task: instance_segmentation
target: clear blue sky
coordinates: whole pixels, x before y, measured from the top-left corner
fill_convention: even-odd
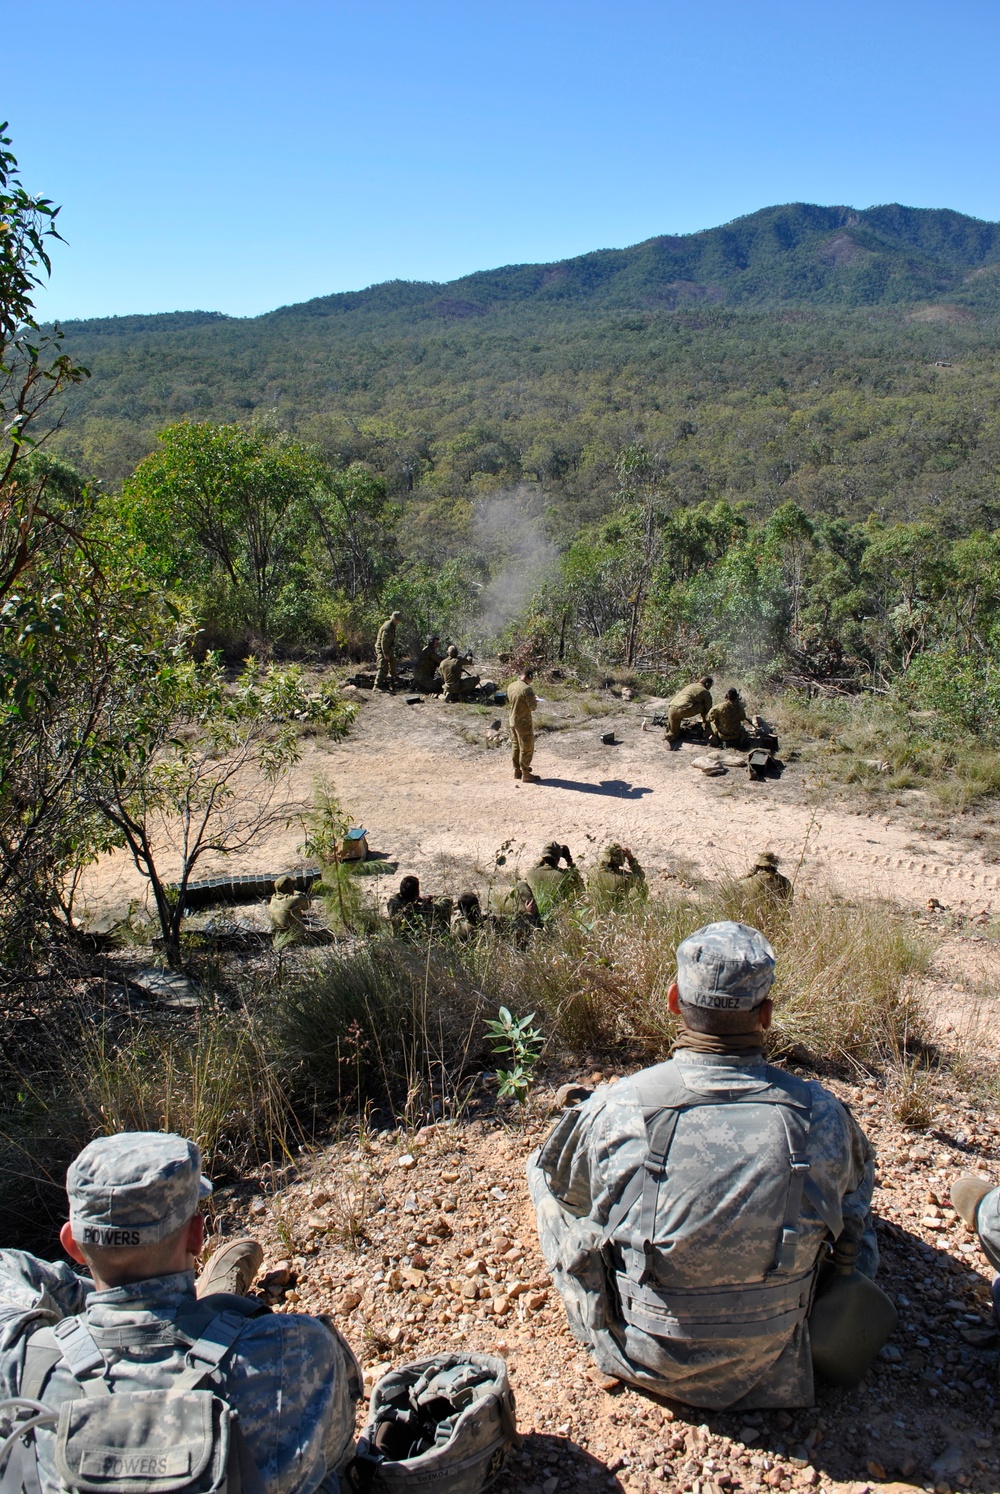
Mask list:
[[[5,59],[0,100],[28,188],[62,203],[61,227],[72,248],[57,252],[52,286],[40,303],[45,314],[66,317],[196,308],[243,314],[392,278],[440,280],[505,263],[549,260],[711,226],[767,205],[796,200],[859,206],[894,201],[1000,219],[998,156],[1000,7],[995,0],[837,0],[599,0],[199,0],[0,0]]]

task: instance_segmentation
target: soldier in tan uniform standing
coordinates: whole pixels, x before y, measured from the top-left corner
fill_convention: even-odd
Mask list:
[[[710,688],[713,682],[712,677],[706,676],[696,683],[689,684],[671,698],[668,704],[667,740],[672,743],[679,740],[682,723],[686,718],[700,714],[704,723],[707,723],[708,716],[713,704]]]
[[[532,687],[533,671],[526,667],[506,689],[509,707],[509,723],[512,741],[512,759],[515,779],[533,783],[541,781],[531,770],[534,748],[532,713],[536,710],[538,702]]]
[[[374,688],[394,690],[396,681],[396,669],[395,654],[397,625],[401,617],[400,611],[393,611],[390,617],[380,626],[376,640],[375,651],[377,670]]]

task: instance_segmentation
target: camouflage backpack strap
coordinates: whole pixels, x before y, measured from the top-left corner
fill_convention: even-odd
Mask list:
[[[785,1124],[792,1170],[792,1185],[786,1210],[785,1227],[800,1216],[803,1195],[831,1233],[832,1239],[837,1239],[843,1230],[843,1219],[840,1207],[825,1197],[810,1174],[810,1162],[806,1151],[811,1118],[813,1091],[811,1084],[795,1075],[767,1065],[769,1082],[780,1107],[779,1112]],[[787,1104],[782,1105],[779,1096],[782,1092],[788,1096]],[[803,1134],[799,1117],[804,1119],[805,1129]]]
[[[51,1372],[64,1356],[50,1326],[32,1333],[26,1344],[24,1362],[20,1382],[20,1394],[24,1399],[36,1401],[41,1399],[43,1389]]]
[[[686,1110],[707,1106],[745,1103],[772,1104],[778,1108],[785,1130],[790,1162],[789,1188],[772,1272],[793,1269],[802,1197],[809,1166],[807,1147],[812,1107],[812,1089],[803,1079],[766,1065],[767,1088],[743,1092],[729,1091],[707,1095],[689,1089],[673,1061],[666,1061],[631,1080],[641,1105],[647,1132],[647,1153],[642,1167],[633,1175],[610,1213],[602,1243],[606,1246],[636,1203],[641,1200],[637,1234],[632,1246],[643,1254],[645,1263],[637,1283],[643,1287],[653,1276],[654,1239],[659,1189],[680,1116]]]
[[[632,1078],[632,1084],[642,1107],[647,1136],[647,1149],[643,1164],[628,1180],[618,1199],[610,1211],[601,1244],[606,1248],[622,1223],[641,1198],[643,1202],[640,1220],[641,1247],[647,1263],[642,1275],[643,1283],[647,1278],[650,1266],[656,1194],[675,1132],[681,1110],[700,1099],[683,1084],[673,1063],[668,1061]]]
[[[82,1317],[69,1317],[54,1325],[52,1333],[61,1352],[61,1358],[87,1397],[95,1398],[111,1395],[111,1390],[103,1375],[108,1367],[106,1359]]]

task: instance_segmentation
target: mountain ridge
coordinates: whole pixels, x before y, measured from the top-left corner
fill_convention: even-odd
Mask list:
[[[621,249],[603,248],[556,261],[516,263],[478,271],[443,282],[393,278],[352,291],[335,292],[280,306],[253,317],[233,317],[221,312],[193,310],[62,321],[63,330],[121,331],[176,330],[222,322],[244,324],[300,316],[326,316],[379,306],[393,310],[429,308],[446,318],[464,319],[536,295],[553,300],[589,297],[612,304],[638,304],[672,309],[685,301],[707,300],[720,304],[757,304],[801,298],[809,304],[893,304],[935,295],[966,283],[958,274],[1000,264],[1000,224],[943,209],[910,208],[893,202],[867,209],[792,202],[767,208],[687,235],[657,235]],[[920,283],[911,287],[905,277],[876,274],[871,263],[892,253],[907,254],[906,268]],[[763,287],[753,277],[764,273],[781,254],[795,273]],[[816,272],[811,283],[804,273],[811,264]]]
[[[247,319],[200,311],[64,323],[66,351],[94,375],[72,391],[52,449],[112,485],[124,480],[170,422],[266,419],[342,462],[364,459],[378,470],[432,533],[440,513],[465,512],[478,493],[527,481],[543,483],[565,533],[607,505],[614,488],[614,453],[635,438],[669,451],[679,497],[693,503],[722,493],[763,510],[791,496],[811,510],[849,514],[951,511],[959,524],[993,520],[1000,463],[1000,384],[1000,226],[947,210],[889,205],[869,209],[793,204],[767,209],[693,235],[660,235],[625,250],[600,250],[551,264],[498,267],[442,283],[393,281],[291,305]]]

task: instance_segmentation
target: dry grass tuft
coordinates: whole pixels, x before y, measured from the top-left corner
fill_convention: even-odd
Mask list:
[[[193,1138],[208,1158],[237,1167],[275,1155],[285,1148],[291,1120],[283,1079],[257,1018],[247,1009],[233,1015],[211,1005],[200,1010],[194,1031],[177,1032],[136,1024],[110,1041],[103,1027],[85,1037],[71,1076],[78,1106],[89,1134],[150,1130],[172,1131]]]
[[[891,1113],[898,1123],[907,1128],[922,1130],[930,1126],[937,1109],[933,1092],[933,1073],[927,1063],[919,1058],[903,1059],[889,1069],[886,1088]]]

